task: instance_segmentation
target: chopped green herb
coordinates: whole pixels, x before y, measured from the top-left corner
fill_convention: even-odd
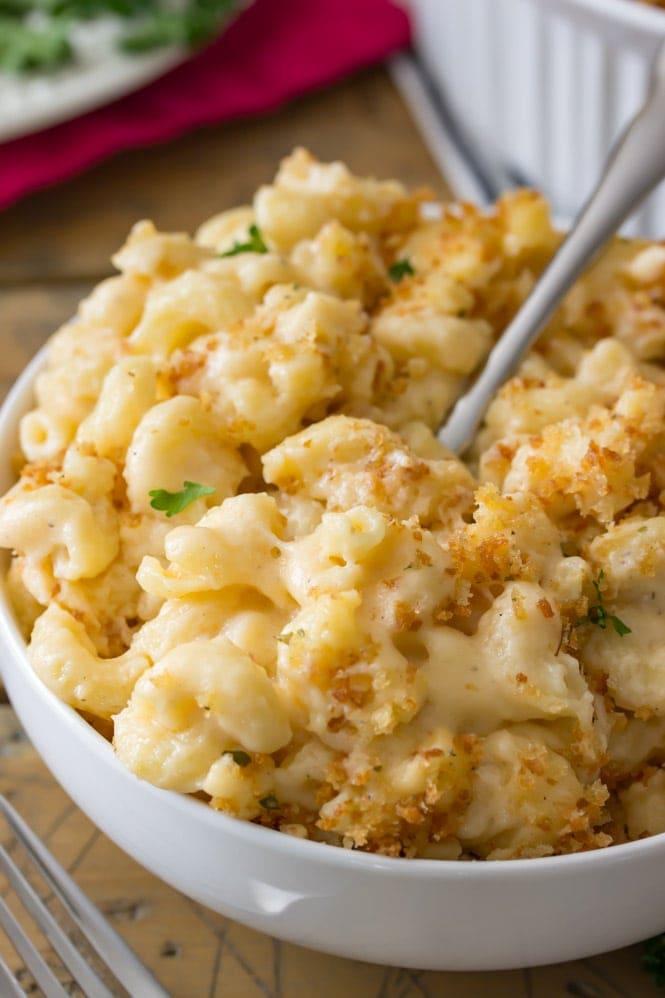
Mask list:
[[[0,69],[13,74],[21,74],[36,71],[46,71],[53,70],[70,61],[73,53],[64,27],[57,25],[49,28],[24,26],[21,22],[0,16]]]
[[[665,933],[648,940],[643,943],[642,962],[645,969],[652,977],[656,985],[661,988],[665,988]]]
[[[155,0],[9,0],[17,5],[22,3],[24,10],[38,8],[42,10],[46,9],[51,15],[62,16],[73,19],[87,20],[104,15],[111,14],[122,17],[137,16],[155,7]],[[8,0],[0,0],[0,4]]]
[[[30,0],[0,0],[0,16],[7,17],[17,17],[28,13]]]
[[[617,617],[615,615],[611,615],[606,619],[609,619],[613,626],[617,634],[622,637],[625,635],[632,633],[631,628],[629,627]]]
[[[52,71],[64,64],[75,61],[76,52],[71,43],[72,30],[78,23],[111,16],[120,21],[122,27],[116,44],[121,51],[139,54],[165,45],[196,46],[214,37],[224,21],[239,4],[239,0],[187,0],[175,6],[168,0],[0,0],[0,72],[21,74]]]
[[[647,532],[648,528],[645,524],[638,529],[639,534],[640,533],[642,533]]]
[[[297,628],[296,633],[300,638],[304,638],[306,635],[306,631],[301,628]]]
[[[251,763],[251,756],[243,750],[225,750],[221,755],[230,755],[238,766],[245,767]]]
[[[249,228],[249,239],[244,242],[235,241],[230,249],[220,254],[219,257],[230,257],[247,252],[264,254],[269,252],[258,227],[254,223]]]
[[[260,806],[266,809],[273,810],[279,808],[279,803],[274,795],[269,795],[259,800]]]
[[[605,631],[609,622],[617,634],[622,637],[631,633],[631,628],[629,627],[615,615],[608,613],[603,601],[603,597],[600,586],[604,577],[604,570],[600,570],[597,579],[592,583],[596,591],[598,603],[589,607],[588,613],[577,621],[577,626],[585,624],[594,624],[598,626]]]
[[[235,6],[235,0],[193,0],[181,10],[165,9],[160,5],[135,31],[125,34],[120,43],[121,49],[128,52],[143,52],[171,44],[190,46],[199,45],[213,37],[220,25],[221,21]]]
[[[394,283],[399,283],[406,275],[414,275],[415,271],[408,258],[404,258],[393,263],[388,269],[389,276]]]
[[[164,511],[169,518],[181,512],[194,501],[200,497],[213,494],[216,490],[212,487],[191,482],[185,480],[182,491],[172,492],[162,489],[151,490],[148,494],[151,498],[151,507],[157,510]]]

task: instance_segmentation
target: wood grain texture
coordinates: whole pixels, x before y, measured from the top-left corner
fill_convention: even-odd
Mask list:
[[[295,145],[304,144],[323,159],[341,158],[360,173],[400,177],[411,186],[429,185],[443,196],[446,190],[399,97],[382,69],[371,69],[338,86],[306,98],[267,118],[205,129],[164,146],[123,154],[62,186],[36,194],[0,216],[0,394],[4,394],[19,371],[50,334],[75,311],[77,303],[98,279],[112,272],[109,258],[136,219],[151,216],[161,228],[191,230],[209,214],[248,200],[255,187],[273,177],[278,160]],[[98,832],[60,789],[22,735],[10,707],[0,707],[0,787],[176,998],[439,998],[618,998],[654,998],[659,994],[642,970],[638,946],[579,963],[489,974],[445,974],[379,967],[323,955],[282,943],[231,922],[191,902],[147,873]],[[0,934],[0,953],[11,955]]]

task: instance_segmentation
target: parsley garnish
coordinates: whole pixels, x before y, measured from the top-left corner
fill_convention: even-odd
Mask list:
[[[58,24],[48,28],[29,27],[8,17],[0,16],[0,69],[13,74],[21,74],[36,71],[51,71],[72,60],[73,52],[64,27]]]
[[[577,626],[590,623],[599,626],[602,630],[606,630],[608,622],[612,624],[612,626],[617,634],[622,637],[631,633],[631,628],[629,627],[615,615],[608,613],[603,601],[603,596],[601,590],[600,585],[604,577],[604,570],[601,569],[596,580],[592,582],[597,594],[598,603],[589,607],[588,613],[577,621]]]
[[[236,0],[192,0],[182,9],[171,9],[153,1],[154,11],[134,32],[126,34],[120,43],[120,47],[127,52],[143,52],[171,44],[194,46],[201,44],[213,37],[219,28],[222,20],[236,5]]]
[[[51,71],[76,59],[76,48],[71,44],[72,30],[78,23],[111,16],[117,19],[123,27],[116,44],[119,49],[132,53],[140,53],[168,45],[191,46],[200,44],[214,37],[225,19],[238,5],[238,0],[188,0],[175,6],[168,0],[0,0],[0,71],[16,74]]]
[[[148,494],[151,498],[151,507],[157,510],[164,511],[169,518],[181,512],[194,501],[200,497],[212,494],[216,491],[214,487],[203,485],[196,483],[185,481],[182,490],[178,492],[172,492],[162,489],[151,490]]]
[[[221,257],[230,257],[247,252],[264,254],[269,252],[258,227],[253,223],[249,228],[249,239],[244,242],[235,241],[230,249],[218,255]]]
[[[273,810],[279,808],[279,803],[277,799],[274,795],[269,795],[259,800],[260,806],[266,809]]]
[[[665,933],[643,942],[642,962],[645,969],[653,978],[657,986],[662,988],[665,987]]]
[[[414,275],[415,271],[408,258],[404,258],[393,263],[388,269],[389,276],[394,283],[399,283],[406,275]]]
[[[230,755],[238,766],[245,767],[251,763],[251,756],[243,750],[225,750],[221,755]]]

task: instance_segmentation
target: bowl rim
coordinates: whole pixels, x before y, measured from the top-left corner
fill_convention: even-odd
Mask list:
[[[210,828],[235,838],[240,838],[262,850],[267,849],[293,859],[353,870],[375,871],[394,876],[421,879],[469,876],[474,881],[497,881],[541,875],[546,879],[582,867],[585,871],[602,870],[610,863],[661,858],[665,852],[665,832],[642,839],[588,851],[552,856],[496,860],[457,860],[392,857],[299,838],[218,811],[186,794],[158,787],[135,776],[118,759],[111,744],[73,708],[61,700],[40,680],[30,665],[27,644],[20,631],[7,592],[4,562],[0,566],[0,642],[10,653],[9,663],[3,658],[5,671],[18,667],[23,680],[34,694],[43,700],[69,734],[85,745],[86,752],[94,755],[102,767],[110,767],[121,780],[138,786],[149,796],[160,796],[161,802],[185,819],[199,820]],[[48,340],[18,376],[0,408],[0,453],[8,456],[14,454],[19,420],[34,401],[34,381],[47,360]],[[0,458],[0,481],[5,470]]]
[[[546,3],[573,8],[579,8],[596,17],[634,28],[653,32],[658,35],[665,35],[665,9],[659,9],[636,0],[545,0]],[[531,1],[540,4],[544,0],[533,0]]]

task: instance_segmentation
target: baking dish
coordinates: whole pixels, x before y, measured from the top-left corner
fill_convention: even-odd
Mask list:
[[[612,142],[643,100],[648,84],[651,62],[665,34],[665,11],[634,0],[410,0],[418,54],[457,122],[490,155],[502,161],[518,185],[522,183],[541,189],[551,200],[558,218],[569,221],[597,180]],[[665,185],[661,185],[638,211],[624,231],[651,238],[665,235]]]

